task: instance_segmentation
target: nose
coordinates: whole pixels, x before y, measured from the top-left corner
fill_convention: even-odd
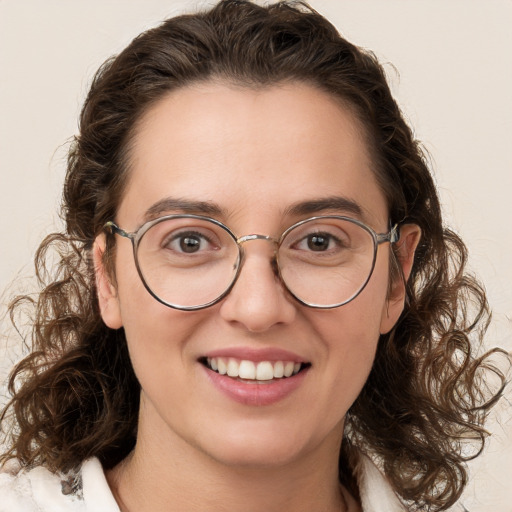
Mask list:
[[[263,332],[276,325],[283,324],[288,324],[294,321],[297,309],[294,299],[287,293],[279,278],[274,271],[270,257],[269,245],[267,241],[251,242],[251,248],[244,260],[240,274],[233,288],[221,304],[220,313],[223,319],[231,323],[236,323],[241,325],[250,332]]]

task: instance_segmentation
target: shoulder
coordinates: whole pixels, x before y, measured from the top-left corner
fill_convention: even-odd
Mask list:
[[[385,476],[368,456],[359,452],[357,463],[355,469],[355,475],[357,479],[362,505],[363,512],[405,512],[409,510],[400,500],[394,491],[391,485]],[[469,512],[463,505],[458,503],[454,507],[450,508],[448,512]]]
[[[34,511],[43,512],[49,511],[56,512],[78,511],[82,510],[78,499],[72,495],[63,494],[63,484],[60,476],[52,473],[41,466],[28,470],[20,470],[16,472],[11,466],[10,471],[3,471],[0,475],[0,494],[2,498],[0,505],[0,512],[30,512]]]
[[[100,463],[97,459],[88,459],[76,473],[65,475],[53,473],[42,467],[36,467],[29,470],[16,468],[11,465],[0,472],[0,512],[84,512],[88,510],[100,510],[104,512],[120,512],[110,491]]]
[[[363,512],[404,512],[407,510],[401,502],[393,490],[389,482],[369,457],[359,452],[357,463],[355,469],[355,475],[357,479],[359,489]]]

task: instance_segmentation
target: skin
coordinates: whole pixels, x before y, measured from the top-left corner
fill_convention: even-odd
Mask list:
[[[167,510],[322,511],[359,510],[359,506],[337,482],[338,458],[346,412],[361,390],[371,368],[380,334],[390,330],[403,310],[404,286],[394,282],[388,295],[389,243],[380,246],[373,276],[361,294],[349,304],[330,310],[311,309],[298,303],[284,289],[269,265],[273,247],[265,240],[246,243],[247,257],[239,279],[230,294],[214,307],[192,312],[176,311],[157,302],[145,290],[136,272],[130,241],[117,236],[115,287],[100,264],[105,239],[99,237],[94,248],[101,313],[106,324],[113,328],[124,327],[134,368],[142,387],[138,437],[134,452],[107,476],[122,510]],[[209,82],[174,91],[151,108],[138,124],[134,139],[129,180],[115,220],[126,231],[134,231],[143,223],[146,210],[165,197],[214,202],[222,208],[222,215],[216,217],[240,236],[254,232],[276,237],[291,224],[308,216],[291,215],[286,208],[299,202],[338,195],[359,203],[363,221],[379,233],[389,231],[385,197],[377,184],[359,124],[349,110],[328,95],[304,84],[286,84],[256,90]],[[273,347],[291,351],[312,364],[300,387],[275,405],[255,406],[237,403],[211,385],[198,358],[209,351],[237,347],[257,349]],[[411,225],[402,228],[399,258],[406,277],[409,273],[420,229]],[[342,210],[327,209],[314,214],[348,214]]]

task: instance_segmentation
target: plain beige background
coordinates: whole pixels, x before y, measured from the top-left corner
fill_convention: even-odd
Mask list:
[[[470,249],[470,266],[485,281],[494,316],[487,343],[512,350],[512,29],[512,0],[312,0],[310,4],[330,19],[350,41],[373,50],[385,64],[393,90],[416,134],[430,152],[448,224],[462,234]],[[135,35],[170,15],[214,2],[173,0],[0,0],[0,294],[2,305],[9,299],[4,290],[10,281],[31,273],[31,259],[41,237],[59,225],[57,211],[65,166],[66,142],[77,130],[77,115],[94,71],[108,56],[121,50]],[[512,512],[512,407],[509,400],[501,403],[499,416],[492,425],[493,435],[485,455],[471,465],[471,480],[462,502],[470,512]],[[3,381],[16,351],[12,338],[8,350],[0,344],[0,377]],[[9,330],[4,320],[2,334]]]

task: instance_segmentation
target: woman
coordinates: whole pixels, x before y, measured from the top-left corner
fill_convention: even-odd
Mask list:
[[[60,264],[35,303],[33,352],[15,368],[11,378],[12,399],[3,415],[16,421],[0,482],[5,510],[105,510],[213,510],[384,511],[449,508],[457,499],[466,481],[462,442],[469,438],[484,442],[483,420],[495,397],[483,397],[481,371],[494,369],[473,354],[489,318],[483,290],[464,273],[465,247],[456,235],[443,227],[437,194],[421,150],[404,121],[375,58],[344,40],[326,20],[305,6],[278,4],[265,8],[250,3],[227,0],[206,13],[174,18],[141,36],[99,70],[81,113],[81,130],[71,149],[64,191],[66,231],[45,239],[37,256],[42,275],[47,250],[57,248]],[[31,299],[23,296],[12,304],[13,313]]]

